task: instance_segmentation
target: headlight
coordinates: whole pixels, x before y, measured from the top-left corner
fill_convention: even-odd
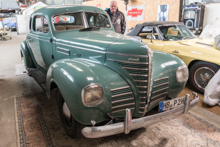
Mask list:
[[[183,83],[187,81],[189,76],[189,74],[187,66],[184,65],[177,68],[179,69],[176,71],[176,76],[177,80],[179,83]]]
[[[103,89],[101,85],[95,83],[91,83],[91,84],[85,87],[82,91],[82,100],[83,104],[87,107],[93,107],[99,105],[101,102],[102,104],[104,94]]]

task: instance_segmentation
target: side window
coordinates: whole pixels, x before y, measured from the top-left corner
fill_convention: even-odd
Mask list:
[[[49,31],[48,23],[47,19],[43,16],[38,15],[34,17],[34,21],[33,30],[36,32],[48,33]]]
[[[139,34],[139,38],[140,37],[144,39],[148,39],[152,38],[154,40],[159,40],[159,36],[154,27],[152,26],[146,26],[142,28]]]

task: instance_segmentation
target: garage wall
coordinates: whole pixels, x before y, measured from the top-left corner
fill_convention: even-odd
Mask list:
[[[145,8],[144,21],[127,21],[127,28],[130,28],[135,26],[136,24],[141,23],[148,21],[157,21],[158,5],[163,5],[168,4],[169,6],[169,15],[168,20],[171,21],[177,21],[179,20],[179,16],[180,0],[129,0],[129,2],[128,6],[134,6],[145,5]],[[89,1],[81,3],[84,5],[89,5],[96,6],[100,4],[101,4],[101,8],[105,10],[107,8],[109,8],[111,0],[92,0],[94,1]],[[124,6],[124,1],[120,0],[117,0],[119,10],[122,11],[126,16],[125,4]]]
[[[207,24],[216,22],[217,17],[219,20],[220,18],[220,14],[219,16],[220,12],[220,8],[219,10],[220,6],[220,3],[212,3],[208,4],[205,4],[205,11],[203,25],[204,28]]]

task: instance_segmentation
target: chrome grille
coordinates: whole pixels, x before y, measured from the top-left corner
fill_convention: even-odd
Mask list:
[[[165,78],[159,78],[161,79],[154,80],[153,84],[153,88],[151,96],[151,100],[150,105],[149,107],[153,106],[160,101],[165,100],[166,96],[168,91],[169,85],[168,77],[163,77]]]
[[[134,62],[125,61],[110,59],[108,60],[111,60],[117,63],[124,69],[129,73],[129,75],[133,77],[133,79],[137,86],[139,94],[140,102],[140,104],[138,112],[142,114],[144,113],[145,105],[147,101],[147,94],[148,86],[147,88],[148,82],[148,70],[149,66],[148,62],[148,58],[144,57],[146,58],[141,58],[143,59],[141,60],[145,62]]]
[[[119,113],[124,113],[126,108],[133,110],[135,109],[135,105],[134,98],[133,94],[129,86],[125,86],[127,87],[115,88],[117,89],[111,89],[112,97],[112,111],[113,115]]]

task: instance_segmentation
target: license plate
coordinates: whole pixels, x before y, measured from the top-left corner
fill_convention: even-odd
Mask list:
[[[185,101],[185,97],[180,97],[182,98],[177,98],[169,100],[163,101],[162,100],[159,104],[159,111],[163,111],[172,109],[178,106],[183,105]]]

